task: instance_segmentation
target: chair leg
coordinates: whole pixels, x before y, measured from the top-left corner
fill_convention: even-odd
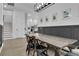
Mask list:
[[[48,55],[48,51],[46,51],[47,56]]]
[[[30,49],[26,48],[26,52],[29,56],[30,50]]]
[[[33,57],[35,55],[36,47],[36,43],[39,43],[37,42],[39,41],[34,39],[34,48]]]
[[[48,57],[47,49],[44,51],[43,51],[46,57],[47,55]]]
[[[33,55],[34,57],[35,54],[35,50],[34,48]]]
[[[30,53],[30,49],[28,49],[28,57]]]
[[[60,56],[59,51],[58,50],[60,49],[55,48],[55,56]]]
[[[26,54],[28,50],[28,49],[27,47],[26,50]]]

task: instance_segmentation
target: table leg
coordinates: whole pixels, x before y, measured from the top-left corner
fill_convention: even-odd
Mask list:
[[[36,40],[34,38],[34,48],[33,57],[35,55],[36,47]]]
[[[59,49],[55,47],[54,46],[55,56],[60,56],[59,51]]]

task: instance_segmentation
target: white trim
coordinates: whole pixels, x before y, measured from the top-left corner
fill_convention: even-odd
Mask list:
[[[24,39],[26,37],[17,37],[14,39],[22,39],[20,38]]]
[[[10,39],[14,39],[12,37],[10,38],[4,38],[3,36],[3,39],[4,41]]]

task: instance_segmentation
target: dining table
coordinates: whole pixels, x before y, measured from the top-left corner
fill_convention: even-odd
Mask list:
[[[66,38],[62,37],[54,36],[45,34],[37,33],[30,33],[29,36],[32,37],[33,36],[37,39],[41,41],[51,45],[55,47],[55,51],[56,55],[59,55],[59,53],[58,53],[60,49],[63,49],[64,47],[68,47],[68,46],[73,44],[74,43],[78,41],[75,39]]]

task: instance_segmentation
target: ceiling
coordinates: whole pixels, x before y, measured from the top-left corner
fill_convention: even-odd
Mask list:
[[[3,9],[11,12],[12,11],[22,11],[28,14],[31,14],[33,19],[34,18],[37,16],[35,16],[34,7],[34,3],[15,3],[14,7],[12,6],[3,7],[5,8]],[[7,22],[12,20],[10,19],[5,21],[7,21]],[[5,4],[4,3],[4,5],[5,5]],[[9,16],[8,15],[8,17],[9,17]]]
[[[29,12],[34,12],[34,3],[15,3],[14,7],[12,6],[10,6],[4,7],[4,10],[8,10],[13,11],[13,10],[18,11],[23,11],[28,13]],[[4,5],[6,5],[5,3]]]
[[[27,12],[33,12],[34,10],[33,6],[34,8],[34,3],[15,3],[15,10],[21,10]]]

